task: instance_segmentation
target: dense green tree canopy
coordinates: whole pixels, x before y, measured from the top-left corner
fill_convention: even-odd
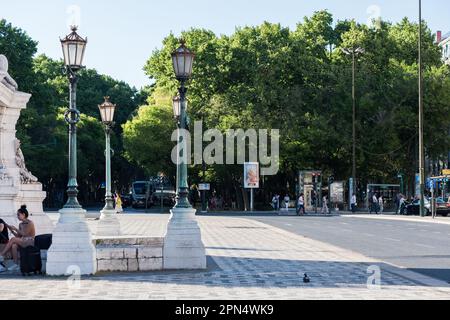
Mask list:
[[[266,22],[259,26],[239,28],[230,36],[217,36],[209,30],[194,29],[181,33],[188,47],[196,53],[194,75],[189,85],[190,116],[196,119],[205,118],[205,127],[225,130],[231,128],[275,128],[281,130],[281,176],[293,182],[296,171],[307,168],[318,168],[345,180],[350,175],[352,144],[351,58],[345,55],[340,49],[362,47],[366,52],[357,59],[358,176],[361,182],[396,182],[398,172],[406,173],[411,179],[416,170],[417,158],[418,91],[417,82],[418,24],[405,19],[395,24],[381,21],[374,27],[358,24],[353,21],[339,21],[333,26],[333,16],[324,10],[304,19],[294,30]],[[442,65],[439,49],[429,28],[425,24],[423,40],[425,72],[426,138],[427,154],[430,159],[446,158],[449,148],[448,129],[450,125],[450,112],[448,67]],[[163,42],[162,48],[153,52],[144,68],[154,83],[154,92],[161,88],[175,95],[177,84],[173,76],[170,54],[177,46],[177,39],[171,33]],[[215,166],[214,174],[220,182],[228,179],[232,167],[222,170]],[[273,185],[279,188],[278,177]],[[148,126],[158,125],[154,122]]]

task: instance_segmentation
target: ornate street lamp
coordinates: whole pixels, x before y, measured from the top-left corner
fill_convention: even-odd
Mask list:
[[[114,124],[114,116],[116,105],[110,102],[110,97],[105,97],[104,103],[98,106],[101,115],[102,123],[104,124],[106,141],[106,148],[105,152],[106,162],[106,189],[105,206],[101,214],[115,214],[114,205],[114,200],[112,196],[111,187],[111,158],[110,137]]]
[[[177,120],[178,124],[177,169],[177,191],[176,204],[172,210],[164,240],[164,264],[166,269],[206,269],[206,255],[204,245],[202,241],[200,228],[196,219],[196,211],[189,202],[188,197],[189,189],[187,179],[187,161],[185,153],[187,149],[187,142],[184,133],[188,126],[188,118],[186,112],[187,107],[186,94],[187,90],[185,85],[192,75],[192,68],[195,55],[186,47],[184,41],[181,41],[181,46],[172,53],[172,60],[176,78],[180,83],[179,96],[173,100],[174,115]]]
[[[185,46],[185,42],[181,39],[181,46],[172,53],[172,62],[176,78],[180,83],[179,96],[173,99],[174,116],[178,119],[178,139],[179,145],[177,167],[177,195],[175,208],[192,208],[192,207],[188,199],[189,189],[187,179],[187,165],[184,153],[188,144],[182,134],[182,131],[187,129],[188,125],[186,93],[187,93],[186,82],[191,78],[193,63],[195,56],[196,55]],[[186,147],[181,150],[180,147],[181,142]]]
[[[74,26],[71,33],[63,39],[60,39],[64,56],[65,70],[69,80],[70,86],[70,104],[68,109],[65,114],[65,119],[69,126],[69,165],[68,200],[64,207],[60,212],[60,218],[53,232],[53,240],[52,245],[47,254],[47,258],[46,271],[48,275],[55,276],[71,275],[73,266],[77,266],[79,275],[91,275],[97,272],[96,251],[92,242],[92,237],[91,232],[85,218],[86,211],[82,209],[77,198],[78,193],[77,174],[77,139],[76,126],[80,119],[80,113],[77,109],[76,102],[77,71],[83,68],[83,61],[87,40],[80,37],[77,33],[77,27]]]
[[[77,109],[76,102],[76,91],[78,78],[76,72],[83,68],[83,61],[87,40],[78,35],[76,26],[71,27],[72,32],[63,39],[60,39],[64,56],[65,70],[69,80],[70,86],[70,105],[65,114],[65,119],[69,126],[69,167],[68,200],[64,208],[81,209],[80,205],[77,198],[78,193],[77,172],[77,137],[76,126],[80,119],[80,113]]]

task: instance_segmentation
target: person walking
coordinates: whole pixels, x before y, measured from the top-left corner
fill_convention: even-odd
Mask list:
[[[119,193],[116,192],[116,196],[115,198],[116,202],[116,206],[115,207],[116,213],[120,214],[123,213],[122,200]]]
[[[371,213],[374,212],[375,212],[376,215],[378,215],[378,210],[379,212],[378,206],[379,206],[377,194],[374,194],[372,198],[372,208]]]
[[[396,209],[395,214],[398,215],[400,210],[400,203],[401,195],[400,193],[396,195],[395,199],[395,203]]]
[[[285,210],[287,211],[289,210],[290,198],[288,194],[286,194],[285,198],[284,196]]]
[[[378,206],[380,214],[382,214],[384,211],[384,200],[382,195],[381,194],[378,200]]]
[[[302,193],[299,197],[298,201],[297,210],[297,215],[302,216],[305,214],[305,207],[304,198],[304,194]]]
[[[275,194],[272,199],[272,206],[275,211],[278,211],[278,199],[276,194]]]
[[[322,200],[323,202],[322,210],[322,214],[329,214],[328,202],[328,198],[327,195],[325,195]]]
[[[404,211],[406,207],[406,200],[403,194],[400,194],[399,207],[400,207],[399,212],[400,215],[403,215],[404,213]]]
[[[351,200],[351,210],[353,214],[356,213],[357,203],[357,201],[356,194],[353,194]]]

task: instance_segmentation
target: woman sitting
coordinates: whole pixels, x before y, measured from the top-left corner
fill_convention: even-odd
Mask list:
[[[6,245],[4,249],[0,253],[0,263],[2,263],[6,257],[7,253],[11,253],[14,261],[15,265],[9,268],[10,271],[18,271],[19,269],[18,262],[19,264],[18,251],[18,247],[25,248],[34,246],[35,232],[35,227],[33,222],[28,219],[29,214],[25,205],[17,211],[17,217],[21,222],[18,229],[13,226],[6,225],[9,230],[14,236]]]

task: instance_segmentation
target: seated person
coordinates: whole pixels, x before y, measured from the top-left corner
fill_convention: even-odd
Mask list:
[[[25,205],[17,211],[17,217],[21,222],[18,230],[16,227],[7,225],[7,227],[11,232],[14,236],[14,238],[10,239],[3,250],[0,253],[0,263],[2,263],[6,257],[9,252],[11,253],[15,264],[8,270],[13,271],[18,271],[19,269],[18,262],[19,264],[18,251],[19,246],[22,248],[26,248],[34,245],[35,233],[35,227],[33,222],[28,219],[29,214]]]
[[[7,225],[5,221],[1,219],[0,220],[0,251],[2,251],[5,247],[9,241],[9,235]],[[7,270],[6,266],[2,263],[0,263],[0,273],[3,272],[5,272]]]

